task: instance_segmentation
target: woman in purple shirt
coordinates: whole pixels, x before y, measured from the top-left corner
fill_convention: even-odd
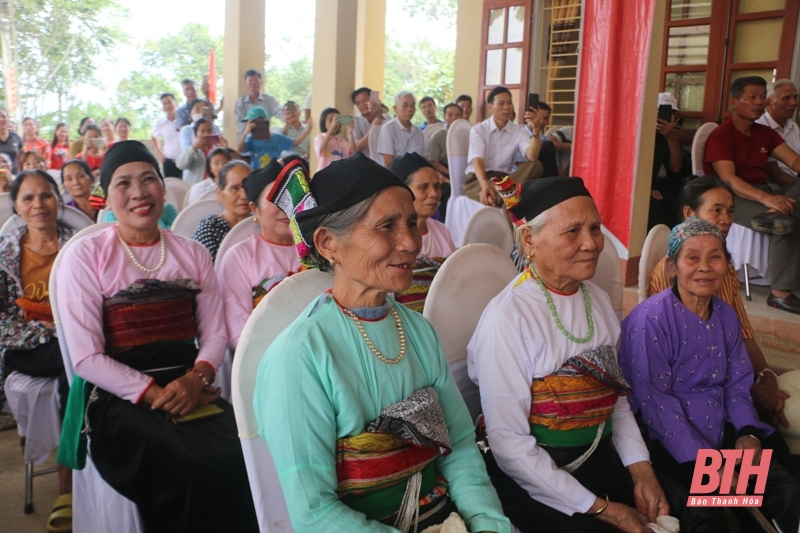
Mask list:
[[[753,449],[757,463],[763,447],[770,448],[781,443],[773,428],[760,421],[749,391],[755,377],[742,338],[741,325],[733,308],[713,295],[726,273],[729,256],[722,233],[716,226],[697,218],[692,218],[673,228],[667,252],[668,271],[674,286],[645,300],[623,321],[618,364],[633,391],[628,400],[641,425],[654,468],[669,475],[687,488],[691,485],[698,449]],[[797,531],[800,520],[800,486],[775,458],[777,454],[772,457],[761,510],[767,518],[776,520],[783,531]]]

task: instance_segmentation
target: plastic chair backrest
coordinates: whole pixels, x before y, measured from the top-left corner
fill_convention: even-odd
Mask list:
[[[638,301],[642,303],[649,295],[650,278],[655,267],[661,259],[665,256],[668,244],[670,233],[670,228],[662,223],[652,228],[645,239],[639,264],[638,291]]]
[[[595,275],[590,281],[605,291],[610,296],[612,307],[621,320],[623,305],[623,290],[624,286],[622,268],[619,255],[611,239],[606,235],[604,235],[604,247],[603,251],[600,255]]]
[[[0,224],[3,224],[10,218],[14,215],[13,210],[10,193],[0,193]]]
[[[86,236],[103,230],[115,224],[115,222],[101,222],[91,225],[81,230],[65,243],[57,255],[52,267],[49,279],[49,298],[56,328],[61,341],[59,344],[65,369],[69,382],[72,382],[74,371],[68,349],[64,331],[62,329],[58,304],[57,278],[56,274],[65,252],[73,243]]]
[[[371,127],[368,133],[368,145],[370,158],[375,160],[379,160],[382,164],[383,162],[378,153],[378,141],[380,130],[383,125],[376,125]]]
[[[77,231],[79,231],[94,224],[93,220],[80,210],[70,206],[64,206],[59,218],[63,222]],[[0,228],[0,236],[16,228],[24,225],[25,223],[21,216],[14,214]]]
[[[519,273],[506,252],[490,244],[471,244],[457,250],[446,260],[432,282],[426,301],[423,314],[431,323],[439,335],[443,351],[473,420],[480,411],[480,400],[477,387],[469,378],[467,372],[467,347],[486,305]]]
[[[458,197],[463,195],[463,187],[465,180],[465,173],[467,165],[467,159],[469,147],[469,133],[472,126],[466,119],[458,119],[452,123],[448,129],[446,143],[451,184],[451,193],[453,197]]]
[[[491,244],[510,254],[513,249],[513,230],[505,212],[496,208],[482,207],[469,218],[462,234],[460,246],[480,243]]]
[[[185,201],[190,185],[181,179],[172,177],[167,177],[165,180],[165,186],[168,191],[170,191],[176,203],[174,205],[180,213],[186,205]]]
[[[422,131],[425,145],[427,148],[433,135],[444,128],[445,126],[443,123],[439,122],[428,126]]]
[[[254,415],[253,400],[258,369],[264,353],[276,337],[293,322],[310,303],[333,284],[333,275],[315,270],[307,270],[285,279],[270,292],[253,311],[243,329],[233,360],[231,397],[260,529],[262,533],[292,533],[288,511],[273,460],[265,441],[258,434],[258,423]]]
[[[698,128],[693,139],[691,149],[691,153],[692,173],[697,176],[701,176],[705,175],[703,170],[704,154],[705,147],[708,137],[711,133],[718,125],[715,123],[705,123]]]
[[[210,200],[200,201],[190,205],[178,214],[173,223],[171,230],[174,233],[190,239],[200,222],[205,216],[212,214],[219,215],[223,210],[223,206],[216,201]]]
[[[215,188],[202,194],[199,199],[195,203],[202,201],[213,200],[213,201],[217,201],[217,197],[216,195],[217,189]]]
[[[215,260],[215,269],[218,269],[221,263],[221,259],[226,252],[235,245],[243,241],[251,235],[260,233],[260,226],[254,221],[252,217],[248,217],[240,222],[230,230],[220,243]]]

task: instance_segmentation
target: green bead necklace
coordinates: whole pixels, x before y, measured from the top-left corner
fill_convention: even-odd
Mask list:
[[[595,330],[593,319],[591,303],[588,292],[584,284],[580,282],[580,287],[584,300],[589,329],[586,337],[578,338],[569,333],[565,328],[561,322],[549,291],[541,279],[532,263],[531,262],[530,268],[535,279],[538,283],[546,298],[546,300],[558,329],[570,340],[577,343],[587,343],[592,337]]]

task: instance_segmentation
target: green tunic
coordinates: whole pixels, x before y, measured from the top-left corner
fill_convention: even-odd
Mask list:
[[[510,532],[510,523],[503,515],[500,502],[490,482],[475,442],[473,425],[450,371],[433,327],[420,315],[390,300],[400,315],[406,338],[405,358],[398,364],[384,364],[368,348],[352,320],[344,315],[327,292],[310,305],[293,324],[279,335],[267,351],[259,368],[254,404],[261,435],[266,440],[273,457],[289,509],[293,528],[298,532],[393,532],[398,530],[367,518],[338,500],[335,448],[337,439],[361,434],[367,424],[378,417],[383,407],[401,401],[418,389],[431,386],[436,390],[447,425],[453,453],[435,460],[436,468],[448,481],[450,495],[471,531]],[[361,321],[375,347],[388,358],[396,356],[400,348],[395,322],[391,314],[379,321]]]

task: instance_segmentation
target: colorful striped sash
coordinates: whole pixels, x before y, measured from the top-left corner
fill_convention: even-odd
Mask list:
[[[569,431],[595,427],[610,418],[619,396],[627,396],[631,391],[619,369],[613,349],[609,346],[603,346],[595,350],[574,356],[568,359],[560,369],[547,377],[534,379],[531,387],[532,397],[529,421],[532,426],[541,426],[552,431]]]
[[[421,314],[423,312],[425,301],[434,277],[437,273],[445,259],[443,258],[427,258],[423,256],[419,256],[413,266],[413,278],[412,285],[406,290],[395,294],[395,300],[408,308]]]
[[[157,343],[189,341],[196,338],[195,313],[195,295],[200,292],[200,287],[191,279],[181,279],[165,281],[153,279],[140,279],[105,300],[103,304],[104,319],[105,349],[108,355],[139,346]]]
[[[447,493],[447,484],[442,476],[437,476],[433,461],[438,457],[448,455],[451,450],[446,426],[436,393],[431,387],[417,391],[401,402],[385,407],[378,418],[369,424],[361,434],[338,439],[336,445],[337,492],[340,498],[352,508],[365,514],[371,519],[383,519],[396,513],[400,507],[406,488],[406,482],[417,473],[422,474],[419,506],[427,505]]]

